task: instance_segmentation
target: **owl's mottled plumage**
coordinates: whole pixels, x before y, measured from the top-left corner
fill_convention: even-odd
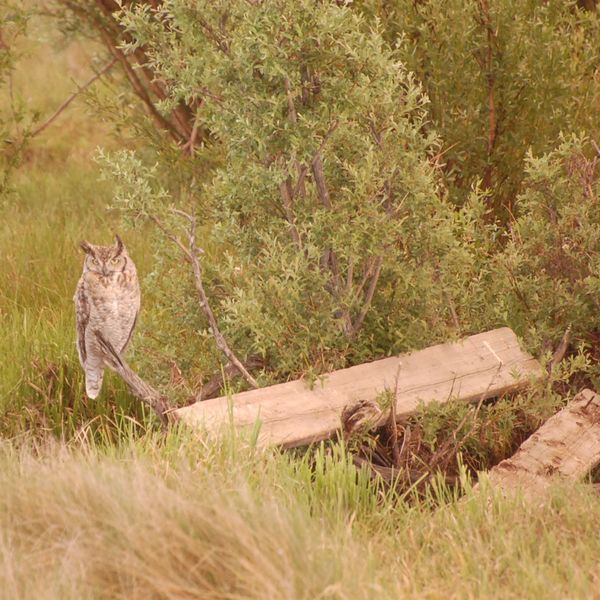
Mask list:
[[[105,363],[102,352],[96,339],[95,332],[99,331],[106,340],[121,354],[125,351],[130,340],[135,326],[140,306],[140,289],[136,268],[120,238],[116,235],[116,243],[112,246],[100,246],[82,242],[81,247],[86,254],[82,275],[78,283],[74,297],[76,313],[77,345],[80,361],[85,372],[86,382],[86,392],[89,398],[96,398],[101,388]]]

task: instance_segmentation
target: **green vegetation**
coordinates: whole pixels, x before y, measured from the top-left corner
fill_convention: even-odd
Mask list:
[[[120,14],[98,13],[101,2],[47,0],[45,17],[30,15],[39,3],[0,0],[0,133],[0,507],[0,598],[375,598],[400,597],[553,598],[598,596],[598,499],[586,485],[557,485],[543,507],[472,489],[471,477],[514,452],[516,446],[585,384],[597,385],[600,241],[599,113],[599,14],[567,2],[452,1],[338,2],[124,1]],[[502,325],[512,326],[530,350],[545,361],[569,325],[573,336],[566,362],[554,370],[552,380],[524,395],[474,409],[454,404],[424,408],[411,422],[416,465],[454,436],[460,449],[445,466],[461,483],[451,488],[437,478],[426,488],[392,490],[353,466],[347,449],[340,441],[299,452],[260,451],[231,434],[212,444],[176,428],[164,436],[116,377],[108,376],[98,401],[87,400],[74,343],[73,291],[81,268],[80,238],[100,243],[121,232],[142,277],[142,316],[129,358],[138,371],[178,402],[185,402],[225,365],[196,301],[191,274],[176,246],[147,219],[154,215],[185,241],[185,223],[171,208],[196,212],[206,290],[224,335],[261,384],[307,376]],[[164,87],[148,84],[149,96],[141,101],[118,63],[40,134],[31,136],[62,102],[110,58],[96,30],[98,22],[136,53],[123,59],[145,67]],[[490,144],[490,89],[494,96],[495,137]],[[238,378],[228,382],[229,390],[246,385]]]
[[[107,451],[92,446],[80,451],[57,446],[31,448],[0,447],[0,588],[6,598],[239,598],[340,599],[416,597],[447,598],[597,598],[597,566],[600,544],[594,526],[600,517],[599,499],[583,486],[558,487],[547,504],[540,508],[524,501],[490,497],[486,491],[458,501],[440,485],[418,504],[386,495],[363,473],[358,475],[340,452],[316,451],[311,461],[271,453],[257,454],[239,442],[213,447],[174,433],[165,439],[136,441]]]

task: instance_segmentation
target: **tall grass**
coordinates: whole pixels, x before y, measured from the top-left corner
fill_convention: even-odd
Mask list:
[[[131,415],[137,420],[143,420],[143,412],[131,402],[122,385],[109,376],[100,400],[92,403],[85,399],[82,374],[76,355],[73,295],[83,259],[77,243],[84,238],[96,243],[110,243],[119,226],[117,217],[106,210],[112,196],[110,186],[101,182],[92,156],[97,145],[112,146],[115,142],[107,125],[94,118],[85,106],[85,97],[79,97],[47,130],[29,142],[20,167],[13,177],[13,192],[0,200],[0,377],[0,435],[13,436],[25,431],[49,431],[68,438],[92,421],[94,427],[106,429],[115,421]],[[22,104],[30,114],[38,113],[40,122],[52,114],[58,105],[77,88],[74,81],[82,83],[90,74],[89,60],[97,50],[91,43],[66,42],[47,21],[33,19],[28,37],[18,50],[24,55],[12,79],[12,94],[0,97],[0,109],[6,115]],[[148,265],[150,250],[142,232],[129,232],[124,237],[143,277]]]
[[[437,481],[425,495],[399,497],[363,471],[357,473],[343,446],[319,447],[305,454],[260,452],[247,442],[227,435],[212,444],[181,429],[162,436],[147,428],[148,415],[131,400],[120,382],[109,376],[98,401],[87,401],[76,355],[72,296],[82,262],[76,243],[82,238],[108,243],[119,223],[105,208],[110,201],[111,188],[99,182],[91,157],[97,144],[111,144],[106,126],[90,118],[78,101],[33,144],[14,180],[15,194],[0,204],[0,583],[0,600],[114,598],[292,599],[301,598],[583,598],[600,597],[597,565],[600,558],[600,542],[594,525],[600,521],[600,503],[585,486],[558,487],[543,506],[471,492],[466,482],[466,497],[458,503],[453,492]],[[65,45],[52,52],[43,42],[31,43],[31,56],[15,79],[15,91],[45,116],[72,90],[67,73],[82,81],[86,59],[79,46]],[[129,232],[126,241],[143,277],[149,266],[150,251],[143,232]],[[499,409],[492,430],[480,435],[502,439],[512,415]],[[443,413],[439,419],[452,429],[462,416]],[[45,41],[49,34],[41,27],[39,34]]]
[[[207,446],[175,432],[164,441],[149,437],[107,452],[87,445],[76,449],[63,446],[38,448],[3,446],[0,457],[0,598],[241,598],[277,599],[426,597],[431,598],[597,598],[600,539],[589,530],[600,517],[600,504],[583,485],[560,488],[544,506],[470,492],[461,503],[443,501],[446,493],[441,487],[436,493],[438,507],[404,502],[384,493],[367,477],[359,474],[334,451],[317,450],[317,459],[329,464],[316,474],[308,459],[294,459],[275,453],[257,454],[245,446],[224,441],[220,446]]]
[[[129,412],[133,408],[122,385],[110,377],[99,402],[89,404],[85,399],[82,374],[76,354],[74,310],[72,298],[83,260],[77,242],[86,237],[97,243],[109,243],[117,227],[116,220],[106,213],[106,206],[110,201],[110,188],[99,184],[97,171],[77,164],[58,171],[44,171],[31,167],[16,177],[14,195],[2,209],[3,225],[0,234],[0,318],[3,334],[0,338],[0,355],[7,358],[0,362],[0,412],[3,416],[0,432],[6,435],[34,427],[48,429],[60,433],[68,433],[79,424],[97,416]],[[142,236],[129,234],[126,239],[143,275],[149,252]]]

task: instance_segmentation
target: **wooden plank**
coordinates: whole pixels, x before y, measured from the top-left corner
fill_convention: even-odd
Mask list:
[[[542,496],[554,476],[577,480],[582,478],[600,463],[600,397],[588,388],[581,392],[561,411],[549,419],[546,423],[524,442],[512,457],[501,462],[488,473],[491,485],[508,492],[520,489],[528,496]]]
[[[394,390],[398,361],[403,362],[397,407],[397,416],[402,418],[414,411],[419,402],[444,401],[454,398],[469,402],[479,400],[481,396],[492,397],[527,386],[532,377],[540,375],[542,371],[537,361],[521,349],[514,333],[507,327],[472,336],[457,342],[441,344],[419,351],[331,372],[310,388],[304,381],[299,380],[250,391],[197,403],[176,411],[177,417],[184,422],[211,432],[219,432],[231,419],[236,428],[253,427],[260,420],[259,445],[297,446],[328,438],[340,427],[340,416],[343,409],[359,400],[373,400],[384,390]]]

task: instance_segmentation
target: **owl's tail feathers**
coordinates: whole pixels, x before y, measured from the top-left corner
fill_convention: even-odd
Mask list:
[[[91,399],[95,399],[100,392],[102,385],[104,369],[100,367],[87,367],[85,370],[86,394]]]

